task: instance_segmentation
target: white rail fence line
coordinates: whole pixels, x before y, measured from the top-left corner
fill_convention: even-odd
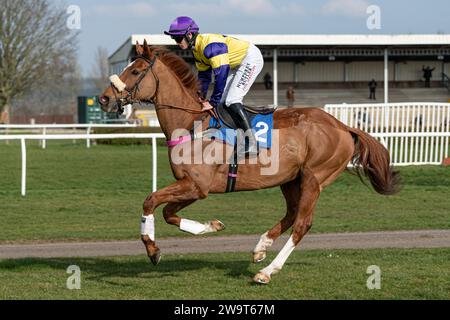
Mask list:
[[[26,157],[26,140],[40,140],[44,139],[53,140],[57,140],[88,139],[112,139],[129,138],[152,139],[152,190],[154,193],[157,189],[157,139],[165,138],[165,135],[161,133],[144,133],[140,134],[77,134],[55,135],[0,135],[0,140],[20,140],[21,142],[22,163],[21,192],[22,196],[26,195],[26,167],[27,162]]]
[[[323,109],[350,127],[356,127],[367,132],[380,140],[389,151],[391,156],[391,164],[396,165],[419,165],[430,164],[434,165],[441,164],[444,158],[449,157],[450,117],[450,103],[395,103],[393,104],[355,104],[327,105]],[[147,138],[152,139],[152,158],[153,165],[152,169],[153,183],[152,190],[157,191],[157,160],[156,139],[165,138],[164,134],[90,134],[92,128],[133,127],[137,125],[79,125],[70,124],[68,125],[0,125],[0,129],[33,129],[40,128],[45,130],[50,128],[87,128],[87,134],[48,134],[44,131],[42,135],[33,134],[21,135],[0,135],[0,140],[21,140],[22,158],[22,195],[26,195],[26,140],[75,140],[79,139],[86,140],[89,149],[91,139]]]
[[[5,130],[4,134],[10,134],[15,132],[9,130],[42,130],[42,135],[45,138],[41,139],[41,144],[43,149],[46,149],[46,144],[47,136],[49,133],[48,131],[52,129],[86,129],[86,134],[89,135],[93,128],[133,128],[139,126],[136,124],[40,124],[30,125],[26,124],[22,125],[16,124],[11,125],[0,125],[0,130],[3,129]],[[89,149],[91,145],[91,140],[86,138],[86,145]]]
[[[450,103],[393,103],[391,104],[352,104],[326,105],[324,109],[343,123],[351,127],[355,127],[367,132],[380,140],[389,151],[391,158],[391,163],[398,166],[407,165],[441,164],[444,158],[449,157],[450,117]]]

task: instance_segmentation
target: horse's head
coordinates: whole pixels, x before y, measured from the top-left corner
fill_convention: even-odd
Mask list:
[[[131,64],[127,66],[119,76],[115,75],[110,77],[111,85],[100,95],[99,102],[102,108],[106,112],[116,112],[120,114],[123,110],[123,106],[141,101],[148,102],[152,102],[157,93],[158,85],[158,79],[152,70],[156,57],[152,50],[145,40],[143,47],[136,42],[136,51],[137,55],[135,60]]]

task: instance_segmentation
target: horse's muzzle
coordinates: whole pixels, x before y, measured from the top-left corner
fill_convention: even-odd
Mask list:
[[[109,97],[108,97],[104,95],[103,95],[99,97],[99,102],[101,106],[106,106],[108,105],[110,100]]]

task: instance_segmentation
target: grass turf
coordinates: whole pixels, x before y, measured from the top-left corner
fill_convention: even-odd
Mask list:
[[[41,259],[0,260],[0,299],[201,299],[295,299],[450,299],[450,249],[375,249],[371,250],[319,250],[294,252],[281,272],[273,276],[272,281],[267,287],[252,283],[252,277],[262,266],[250,263],[250,255],[245,253],[166,255],[158,266],[151,266],[145,256],[133,257]],[[81,270],[81,290],[70,290],[66,288],[66,282],[69,275],[65,272],[69,265],[78,265]],[[367,268],[372,265],[380,266],[381,273],[381,289],[369,290],[366,285],[368,279]],[[273,259],[275,253],[270,253],[267,259]]]
[[[0,243],[27,241],[116,240],[138,238],[143,201],[151,190],[151,146],[131,146],[97,145],[87,150],[84,143],[72,144],[67,141],[48,141],[46,150],[41,150],[35,142],[28,142],[28,166],[27,197],[20,197],[20,147],[18,143],[0,144],[0,157],[2,164],[0,171]],[[390,197],[381,196],[362,184],[357,177],[345,173],[333,184],[322,193],[316,210],[314,224],[311,232],[342,232],[387,230],[450,229],[450,169],[438,166],[399,167],[403,181],[403,189],[398,195]],[[279,188],[258,191],[220,195],[213,195],[188,207],[181,212],[181,216],[201,221],[220,219],[228,228],[219,235],[264,233],[284,216],[285,204]],[[160,147],[158,151],[158,187],[163,187],[174,181],[168,164],[166,148]],[[159,208],[156,215],[156,237],[185,236],[180,231],[164,222]]]

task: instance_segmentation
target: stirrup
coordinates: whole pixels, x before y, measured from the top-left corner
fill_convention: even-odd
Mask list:
[[[244,141],[241,142],[241,146],[240,150],[238,147],[238,153],[243,154],[247,157],[254,156],[258,156],[259,154],[259,150],[256,139],[255,138],[252,131],[252,135],[251,137],[247,135],[244,134]]]

